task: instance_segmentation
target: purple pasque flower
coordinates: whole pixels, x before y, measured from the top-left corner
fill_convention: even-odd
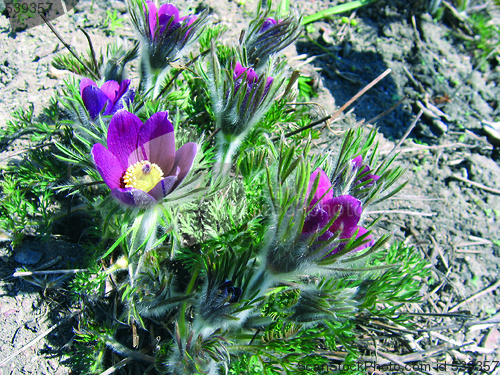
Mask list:
[[[80,82],[80,92],[84,105],[89,113],[91,119],[95,120],[102,111],[102,115],[111,115],[124,108],[125,104],[129,104],[134,101],[135,94],[134,90],[129,89],[130,84],[130,80],[127,79],[122,81],[121,84],[113,80],[107,81],[99,88],[95,82],[87,78],[83,78]]]
[[[363,158],[360,154],[352,160],[352,163],[354,167],[355,168],[362,171],[361,172],[362,177],[354,183],[354,187],[362,183],[367,182],[364,186],[367,187],[373,186],[375,183],[380,177],[381,176],[375,175],[370,173],[371,170],[369,166],[363,164]]]
[[[192,24],[196,21],[197,17],[196,15],[191,15],[183,17],[179,17],[179,11],[175,5],[171,4],[164,4],[158,9],[153,1],[149,1],[146,3],[147,9],[146,15],[148,16],[151,38],[153,40],[158,40],[161,35],[171,34],[180,27],[183,23],[188,26]]]
[[[248,62],[254,66],[257,71],[265,65],[270,56],[282,50],[295,41],[300,35],[302,28],[301,24],[302,18],[296,11],[292,11],[286,19],[279,20],[269,17],[265,14],[254,20],[245,34],[245,38],[240,41],[240,45],[246,49],[247,57]]]
[[[143,68],[147,74],[154,73],[158,70],[162,70],[168,66],[170,62],[178,58],[182,49],[199,35],[207,20],[208,14],[206,11],[196,15],[189,15],[184,17],[180,17],[180,11],[174,4],[164,4],[158,7],[153,1],[148,1],[144,4],[141,0],[129,0],[133,4],[130,8],[131,19],[137,31],[142,37],[141,46],[143,57],[142,63],[145,64]]]
[[[356,239],[367,233],[366,229],[358,225],[362,214],[362,205],[361,201],[354,197],[349,195],[343,195],[335,197],[329,178],[323,170],[317,169],[311,176],[308,188],[308,197],[319,174],[319,180],[317,188],[312,198],[310,206],[310,210],[305,219],[302,234],[312,234],[323,229],[329,223],[332,218],[337,217],[327,230],[322,235],[318,237],[318,241],[326,241],[333,237],[335,233],[339,232],[338,239],[349,239],[356,235]],[[344,242],[331,250],[326,256],[337,253],[345,247]],[[357,251],[372,245],[374,243],[370,234],[366,239],[371,241],[355,249]]]
[[[91,152],[98,172],[111,190],[112,195],[125,205],[136,207],[146,207],[154,205],[160,201],[179,186],[191,168],[197,152],[197,145],[191,142],[184,145],[176,151],[173,127],[168,118],[168,112],[159,112],[154,114],[144,123],[135,115],[123,110],[118,112],[113,116],[109,125],[107,137],[107,148],[100,144],[95,144]]]
[[[262,33],[264,32],[273,26],[274,26],[280,22],[278,21],[273,18],[270,17],[266,19],[262,25],[259,32]]]
[[[246,82],[247,92],[240,105],[239,112],[254,111],[261,102],[268,92],[273,81],[273,77],[267,77],[266,79],[264,88],[260,95],[258,95],[258,86],[260,86],[259,78],[256,72],[251,67],[243,67],[240,62],[236,62],[233,75],[234,87],[234,94],[237,94],[242,84]]]

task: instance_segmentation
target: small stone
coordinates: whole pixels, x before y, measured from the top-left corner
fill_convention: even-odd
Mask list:
[[[500,122],[494,122],[484,121],[482,122],[483,126],[483,129],[487,136],[488,140],[493,146],[500,147]]]
[[[448,126],[442,121],[437,119],[433,119],[432,122],[432,128],[440,135],[447,133],[448,130]]]
[[[27,249],[23,249],[15,254],[14,259],[17,262],[21,264],[26,264],[31,265],[35,264],[39,262],[43,255],[43,253],[26,248]]]

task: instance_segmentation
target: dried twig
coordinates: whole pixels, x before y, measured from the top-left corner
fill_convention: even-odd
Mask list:
[[[88,269],[68,269],[66,270],[58,270],[36,271],[32,271],[16,272],[11,276],[14,277],[19,277],[32,276],[43,275],[64,274],[72,274],[82,272],[88,272]]]
[[[287,138],[303,131],[311,128],[317,125],[327,121],[331,119],[335,119],[341,115],[344,110],[363,95],[370,89],[385,77],[391,72],[391,69],[387,69],[375,79],[366,86],[354,96],[332,115],[329,115],[317,121],[311,123],[305,126],[283,135]],[[271,140],[276,141],[280,139],[280,137],[276,137]],[[326,126],[324,124],[322,131]]]
[[[123,367],[134,360],[130,357],[127,357],[105,371],[100,374],[101,375],[110,375],[114,373],[116,371]]]
[[[100,77],[82,61],[78,55],[73,49],[60,35],[55,29],[48,19],[45,17],[43,13],[39,13],[39,14],[47,25],[56,36],[63,44],[68,50],[77,60],[92,76],[95,79],[99,81]]]
[[[400,214],[418,216],[427,216],[425,217],[434,216],[438,214],[436,213],[424,213],[411,211],[395,210],[381,210],[379,211],[366,211],[365,214]]]
[[[500,189],[492,188],[482,184],[469,180],[468,179],[455,174],[454,173],[451,177],[466,183],[477,187],[483,190],[487,191],[491,193],[500,195]]]
[[[72,318],[78,313],[81,311],[76,311],[71,314],[59,322],[50,327],[49,329],[43,332],[38,336],[34,339],[29,342],[21,348],[0,362],[0,368],[8,363],[18,355],[24,351],[28,349],[33,345],[45,337],[62,324],[66,322]]]
[[[500,278],[498,281],[489,287],[480,292],[479,292],[463,301],[456,305],[451,309],[450,308],[449,312],[453,312],[458,310],[460,308],[465,305],[469,302],[478,298],[495,290],[500,287]]]
[[[84,34],[87,39],[90,48],[92,60],[94,67],[96,75],[99,75],[99,79],[101,78],[100,76],[99,69],[92,41],[89,35],[86,30],[85,30],[80,26],[77,27],[84,33]]]
[[[390,158],[390,157],[395,151],[395,150],[399,148],[404,141],[409,135],[412,130],[413,130],[421,116],[422,116],[423,112],[421,109],[420,111],[417,115],[417,116],[414,120],[410,125],[407,130],[404,134],[403,136],[389,153],[386,158]]]

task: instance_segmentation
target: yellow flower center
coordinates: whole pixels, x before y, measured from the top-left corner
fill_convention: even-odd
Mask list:
[[[157,165],[148,161],[140,161],[128,167],[123,176],[123,181],[126,188],[132,187],[143,191],[148,192],[158,184],[162,180],[163,174],[161,168]]]

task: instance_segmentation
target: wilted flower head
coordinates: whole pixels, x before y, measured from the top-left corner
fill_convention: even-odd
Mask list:
[[[111,115],[124,108],[125,104],[129,104],[134,101],[135,94],[134,90],[129,89],[130,84],[130,80],[123,80],[120,85],[115,81],[107,81],[99,88],[95,82],[87,78],[83,78],[80,83],[80,93],[85,106],[89,113],[91,119],[95,120],[102,111],[102,115]]]
[[[136,115],[123,110],[113,116],[110,123],[107,136],[107,148],[100,144],[95,144],[92,149],[93,158],[97,169],[104,181],[111,190],[112,195],[125,205],[137,207],[153,206],[178,187],[191,168],[197,151],[197,145],[193,143],[187,143],[176,151],[173,127],[168,118],[168,112],[160,112],[153,114],[144,124]]]
[[[313,195],[310,207],[311,209],[305,219],[302,233],[307,234],[312,234],[325,228],[326,225],[335,217],[335,219],[328,229],[317,239],[320,241],[326,241],[333,237],[336,232],[339,232],[338,239],[349,239],[355,235],[357,239],[368,232],[366,229],[358,225],[362,214],[362,205],[361,201],[354,197],[349,195],[343,195],[335,197],[329,178],[323,170],[318,169],[311,176],[308,189],[309,195],[315,182],[319,174],[319,180],[317,188]],[[366,239],[371,241],[355,249],[358,251],[374,244],[370,234]],[[341,244],[334,247],[328,254],[334,254],[340,251],[344,248],[345,244]]]
[[[296,11],[292,11],[288,17],[282,20],[277,20],[273,18],[269,18],[265,13],[251,23],[246,33],[245,37],[239,44],[246,49],[248,63],[258,69],[265,65],[270,56],[282,50],[295,41],[299,36],[301,32],[301,22],[302,18]]]
[[[369,187],[375,184],[375,183],[380,177],[380,176],[369,173],[372,171],[368,165],[364,165],[363,163],[363,159],[361,155],[359,155],[352,160],[353,167],[361,171],[361,175],[360,179],[355,182],[354,186],[367,182],[364,186]]]
[[[179,10],[174,4],[164,4],[157,8],[156,4],[152,1],[147,1],[144,7],[141,1],[136,0],[132,0],[130,8],[132,22],[143,39],[143,61],[147,62],[147,67],[154,70],[160,70],[166,67],[168,63],[176,59],[182,49],[199,35],[207,19],[207,13],[205,12],[199,15],[189,15],[181,18]]]

